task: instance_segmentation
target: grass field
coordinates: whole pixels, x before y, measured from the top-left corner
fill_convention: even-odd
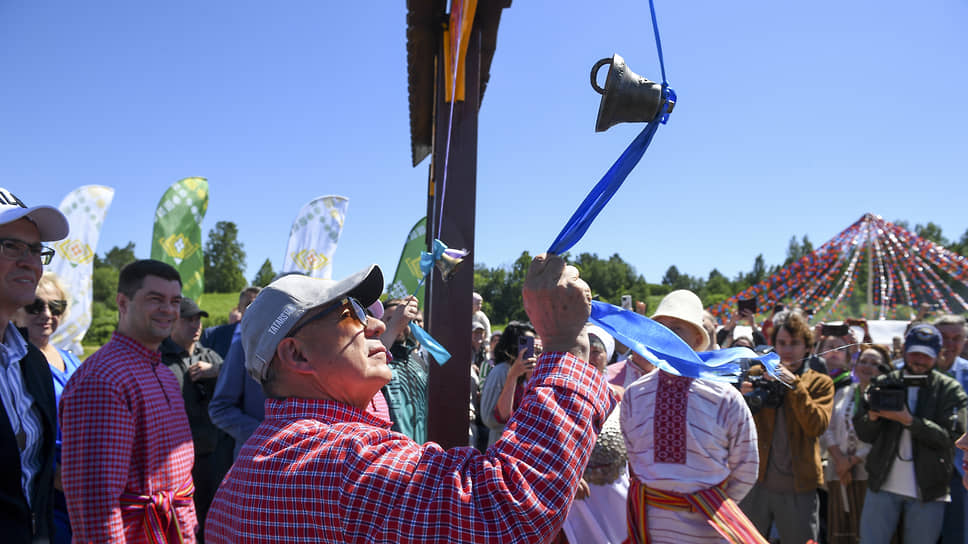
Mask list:
[[[238,299],[238,293],[206,293],[201,296],[197,302],[202,310],[206,311],[210,316],[207,318],[203,318],[202,323],[203,328],[224,324],[228,322],[229,311],[237,305]],[[95,351],[101,347],[98,345],[83,345],[84,351],[82,361]]]
[[[224,324],[228,322],[228,316],[230,312],[238,303],[238,293],[206,293],[201,296],[197,302],[202,310],[206,311],[210,316],[207,318],[203,318],[202,324],[203,328]]]

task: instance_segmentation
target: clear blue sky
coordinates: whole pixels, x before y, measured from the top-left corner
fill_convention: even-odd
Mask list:
[[[58,202],[81,184],[102,184],[116,189],[97,253],[134,240],[138,257],[148,257],[154,209],[167,186],[184,177],[203,176],[210,182],[210,204],[203,226],[203,240],[218,220],[235,221],[248,256],[248,279],[268,256],[278,270],[295,213],[316,195],[340,194],[351,200],[333,269],[337,278],[377,261],[391,276],[409,227],[424,213],[428,163],[410,167],[404,2],[242,1],[169,2],[8,0],[0,3],[0,183],[30,204]],[[574,252],[619,253],[650,281],[657,282],[670,264],[689,274],[705,276],[714,266],[728,276],[750,269],[758,252],[772,265],[783,260],[789,237],[807,235],[818,246],[867,212],[914,223],[936,222],[951,239],[968,229],[968,99],[968,4],[963,0],[925,2],[820,0],[804,3],[745,0],[736,2],[656,0],[668,76],[680,99],[668,125],[661,127],[643,160]],[[598,135],[593,131],[599,96],[588,85],[589,68],[600,58],[622,53],[633,71],[657,81],[660,77],[646,1],[516,1],[504,13],[480,119],[476,261],[495,266],[512,262],[523,250],[544,251],[577,205],[642,126],[625,124]]]

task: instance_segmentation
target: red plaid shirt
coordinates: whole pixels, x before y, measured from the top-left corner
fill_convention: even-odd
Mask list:
[[[82,364],[66,386],[59,407],[63,446],[63,484],[69,510],[74,542],[87,543],[128,542],[146,542],[143,512],[138,510],[122,512],[120,500],[122,494],[147,495],[180,490],[190,480],[194,458],[192,438],[176,376],[161,362],[160,352],[150,350],[135,340],[116,332],[110,341]],[[194,507],[190,505],[174,508],[187,543],[195,542],[196,520]]]
[[[433,442],[421,446],[405,436],[388,430],[388,424],[352,407],[332,401],[301,399],[267,399],[265,419],[245,445],[209,509],[205,535],[207,543],[349,542],[372,543],[539,542],[548,540],[561,527],[599,429],[615,403],[602,373],[567,353],[544,353],[540,358],[527,394],[506,427],[504,438],[482,454],[469,446],[444,450]]]

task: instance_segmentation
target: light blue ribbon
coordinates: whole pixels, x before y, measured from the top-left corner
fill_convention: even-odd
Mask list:
[[[448,248],[445,244],[438,239],[433,239],[432,252],[422,252],[420,259],[420,269],[424,277],[421,279],[421,283],[431,271],[436,261],[441,258],[441,257]]]
[[[695,352],[676,334],[661,324],[637,313],[599,301],[592,301],[591,322],[599,326],[621,343],[627,346],[657,367],[672,374],[688,377],[733,382],[737,381],[745,369],[742,360],[752,360],[760,362],[772,376],[778,377],[779,357],[774,353],[760,355],[748,348],[739,347],[707,352]]]
[[[432,355],[439,365],[442,365],[448,361],[451,356],[449,352],[425,330],[421,327],[410,321],[409,328],[411,333],[420,345],[423,347]]]
[[[410,332],[421,346],[423,347],[432,355],[439,365],[442,365],[450,359],[451,355],[444,347],[425,330],[421,327],[410,321],[409,328]],[[423,275],[414,291],[414,297],[423,285],[427,277],[433,269],[435,263],[444,253],[448,248],[445,244],[438,239],[434,239],[432,248],[433,252],[422,252],[420,259],[420,269]]]

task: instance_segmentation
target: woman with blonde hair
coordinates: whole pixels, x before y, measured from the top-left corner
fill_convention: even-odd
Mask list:
[[[17,327],[27,330],[27,340],[37,347],[47,359],[52,375],[55,394],[55,400],[58,406],[65,385],[82,362],[74,354],[56,347],[49,340],[67,314],[69,303],[69,298],[63,285],[55,275],[46,271],[38,282],[34,302],[19,309],[14,315],[13,320]],[[61,438],[59,428],[55,443],[54,510],[54,543],[69,543],[71,539],[70,523],[60,478]]]

